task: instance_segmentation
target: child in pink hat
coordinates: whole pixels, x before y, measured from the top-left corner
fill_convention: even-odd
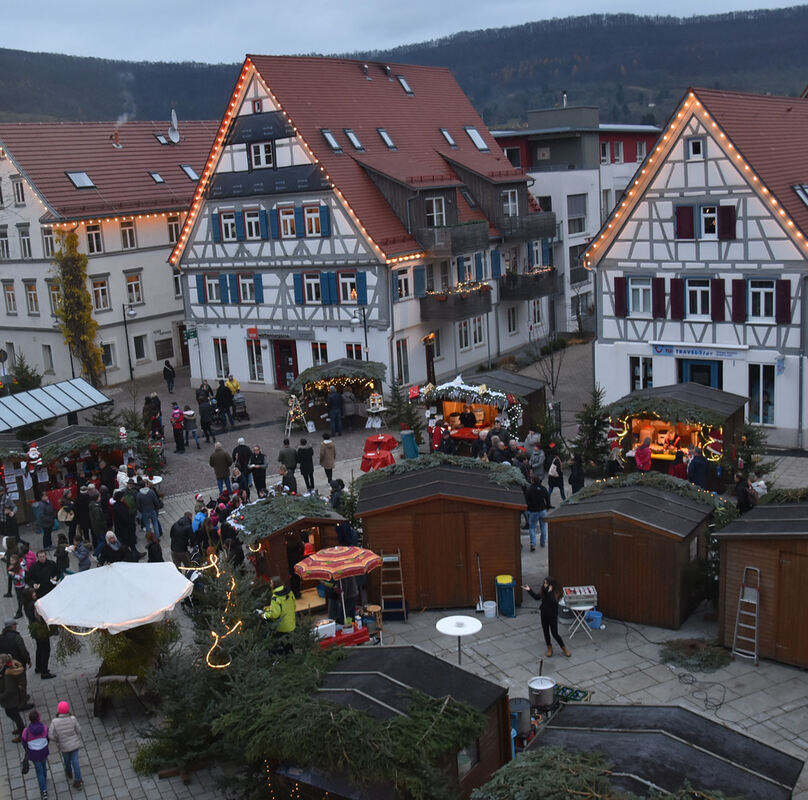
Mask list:
[[[82,743],[80,726],[77,720],[71,713],[69,703],[65,701],[60,701],[57,707],[57,716],[52,720],[49,731],[51,741],[57,745],[63,758],[65,773],[68,780],[73,780],[73,787],[77,789],[83,788],[78,757],[78,750]]]

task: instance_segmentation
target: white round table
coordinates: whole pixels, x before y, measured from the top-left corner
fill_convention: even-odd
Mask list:
[[[475,617],[460,615],[453,615],[441,619],[436,622],[436,629],[441,633],[446,635],[457,636],[458,652],[458,664],[461,664],[461,637],[477,633],[482,629],[482,622]]]

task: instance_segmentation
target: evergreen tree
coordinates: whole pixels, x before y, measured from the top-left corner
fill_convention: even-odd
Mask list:
[[[414,433],[417,445],[423,444],[423,433],[425,429],[425,424],[423,410],[419,404],[411,402],[405,394],[407,390],[399,384],[394,384],[391,388],[391,395],[390,406],[393,420],[399,425],[400,429],[411,429]]]
[[[581,456],[585,469],[595,469],[599,472],[609,453],[609,445],[607,437],[609,415],[604,411],[603,400],[605,391],[600,385],[596,384],[591,391],[589,400],[576,415],[578,422],[578,432],[573,443],[573,450]]]

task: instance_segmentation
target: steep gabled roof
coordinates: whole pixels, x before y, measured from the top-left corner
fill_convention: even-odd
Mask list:
[[[238,109],[253,69],[335,189],[382,257],[389,260],[420,256],[422,249],[375,185],[364,165],[416,190],[460,181],[442,154],[451,150],[440,129],[445,127],[454,139],[453,158],[494,182],[527,180],[522,172],[513,168],[448,69],[442,68],[328,58],[249,55],[246,60],[224,118],[217,142],[221,142]],[[203,184],[215,163],[215,148],[196,196],[192,216],[202,198]],[[187,225],[170,261],[175,264],[182,252],[192,220]],[[479,151],[465,128],[475,128],[488,150]],[[322,130],[330,130],[342,149],[335,153],[323,137]],[[344,133],[345,128],[353,131],[364,149],[357,151]],[[379,128],[387,131],[396,149],[390,149],[379,134]],[[478,218],[466,206],[461,221]],[[407,92],[396,76],[403,76],[412,93]]]
[[[808,182],[808,99],[693,88],[688,91],[668,122],[656,146],[637,171],[623,199],[607,219],[584,254],[585,266],[594,266],[608,249],[609,244],[616,238],[689,120],[695,115],[711,130],[716,141],[782,223],[804,254],[808,257],[808,193],[803,201],[793,187]]]
[[[180,123],[180,139],[178,143],[161,144],[156,137],[160,135],[167,140],[168,122],[133,121],[116,128],[116,122],[43,123],[0,124],[0,144],[14,166],[39,195],[53,220],[77,220],[114,215],[138,214],[174,210],[185,210],[189,205],[197,183],[182,170],[182,164],[190,165],[197,174],[201,172],[218,125],[212,121],[184,121]],[[76,189],[67,172],[84,172],[92,182],[92,187]],[[158,173],[164,182],[156,183],[150,172]]]

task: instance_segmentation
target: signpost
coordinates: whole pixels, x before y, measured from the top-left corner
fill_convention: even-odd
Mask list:
[[[189,343],[192,339],[196,340],[197,351],[198,355],[200,372],[200,381],[204,376],[202,366],[201,351],[201,347],[198,335],[198,329],[195,327],[188,327],[183,332],[184,342]]]

